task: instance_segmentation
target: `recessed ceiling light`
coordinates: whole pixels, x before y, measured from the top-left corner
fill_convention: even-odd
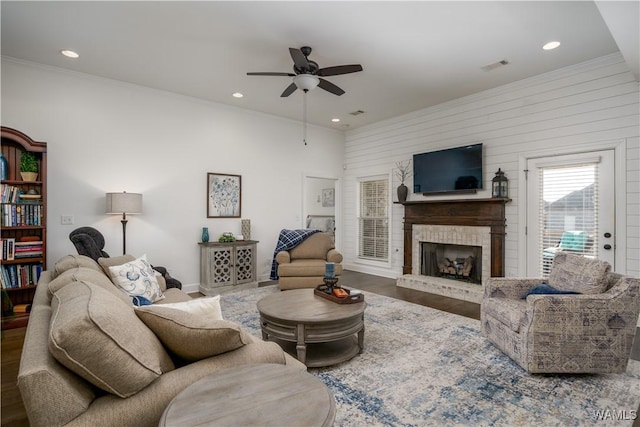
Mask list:
[[[76,52],[72,50],[61,50],[60,53],[67,57],[71,58],[75,58],[74,59],[79,57],[79,54]]]
[[[560,47],[560,42],[556,41],[553,41],[546,43],[543,47],[544,50],[551,50],[557,48],[559,45]]]
[[[238,98],[242,98],[244,95],[243,94],[239,92],[236,92],[232,94],[233,97]]]
[[[340,119],[338,118],[332,118],[331,121],[335,123],[340,122]]]

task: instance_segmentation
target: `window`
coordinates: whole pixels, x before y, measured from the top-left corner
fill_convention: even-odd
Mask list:
[[[596,213],[598,206],[597,180],[598,163],[589,164],[541,168],[539,175],[539,185],[541,189],[539,203],[541,239],[539,249],[543,253],[542,276],[547,277],[550,271],[551,265],[557,251],[562,250],[593,257],[597,246],[598,226]]]
[[[367,259],[379,261],[388,261],[389,257],[389,223],[388,218],[389,196],[389,184],[388,179],[375,179],[360,181],[359,231],[359,242],[358,257],[362,259]]]

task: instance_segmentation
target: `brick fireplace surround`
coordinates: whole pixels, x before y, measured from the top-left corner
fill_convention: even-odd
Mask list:
[[[465,199],[428,201],[408,201],[403,203],[405,211],[404,218],[404,252],[403,275],[397,279],[397,286],[418,290],[473,302],[481,303],[483,287],[488,277],[504,277],[505,238],[506,232],[505,204],[511,199],[491,198],[489,199]],[[483,246],[483,266],[482,285],[437,277],[426,276],[420,274],[419,249],[421,240],[429,238],[426,236],[439,236],[434,239],[441,243]]]

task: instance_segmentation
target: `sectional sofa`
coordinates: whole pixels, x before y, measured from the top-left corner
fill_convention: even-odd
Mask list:
[[[160,280],[162,299],[152,305],[134,309],[131,298],[115,285],[103,266],[90,258],[78,255],[68,255],[59,260],[51,270],[43,272],[36,291],[25,339],[18,377],[18,384],[27,412],[31,426],[157,426],[163,412],[175,395],[197,380],[223,369],[245,364],[260,363],[288,364],[304,370],[305,366],[281,350],[277,344],[254,338],[232,322],[165,307],[167,303],[183,305],[195,300],[178,288],[167,289]]]

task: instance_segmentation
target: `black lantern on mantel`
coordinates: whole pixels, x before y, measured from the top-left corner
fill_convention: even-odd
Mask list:
[[[504,174],[499,167],[499,170],[495,173],[495,177],[492,180],[492,198],[508,198],[508,180]]]

